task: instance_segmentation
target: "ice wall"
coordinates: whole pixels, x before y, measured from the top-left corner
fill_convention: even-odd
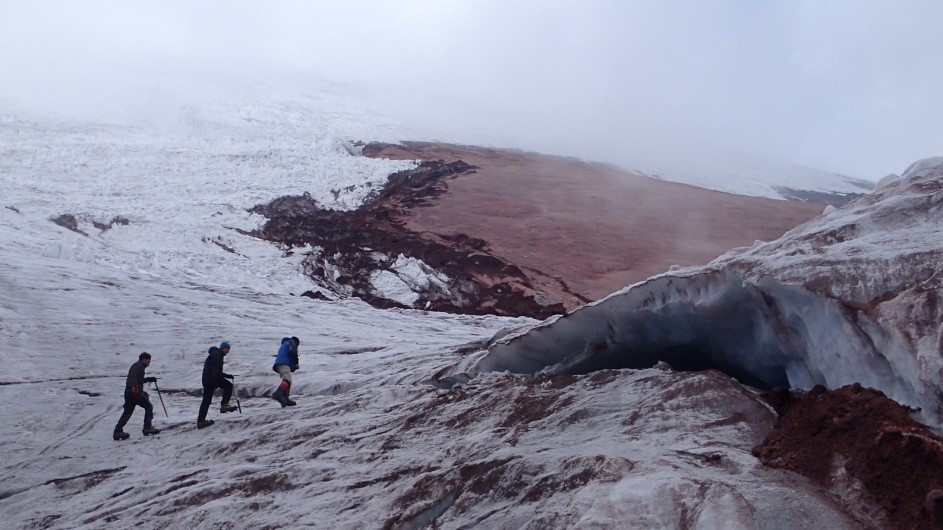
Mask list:
[[[754,283],[734,273],[707,273],[686,278],[660,276],[577,310],[560,319],[533,328],[526,333],[498,343],[477,363],[477,371],[507,371],[523,374],[546,372],[577,374],[609,368],[649,368],[662,361],[679,370],[718,369],[756,388],[791,387],[808,388],[818,383],[832,388],[855,382],[880,389],[899,402],[917,407],[935,407],[913,387],[911,380],[918,370],[907,357],[891,360],[874,346],[883,342],[878,324],[855,319],[855,314],[839,302],[821,297],[799,286],[783,285],[768,277]]]

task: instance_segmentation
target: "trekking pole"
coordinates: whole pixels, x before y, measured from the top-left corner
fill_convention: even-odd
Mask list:
[[[157,384],[156,379],[154,382],[155,388],[157,392],[164,411],[165,411],[165,416],[169,418],[169,413],[168,415],[167,409],[162,398],[162,396],[158,385]]]
[[[237,404],[237,408],[241,415],[242,412],[241,407],[241,405],[236,390],[234,378],[233,379],[233,395],[235,398]]]

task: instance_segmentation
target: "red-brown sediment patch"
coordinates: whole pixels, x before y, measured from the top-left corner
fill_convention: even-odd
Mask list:
[[[786,231],[820,214],[824,205],[735,195],[640,176],[606,165],[565,158],[513,151],[433,143],[406,142],[400,145],[370,144],[364,148],[364,155],[381,158],[462,161],[477,167],[475,172],[448,178],[446,191],[423,206],[403,213],[405,226],[414,233],[432,233],[444,236],[462,234],[485,241],[493,254],[523,269],[541,289],[560,297],[568,310],[584,302],[560,289],[560,281],[583,299],[596,300],[628,285],[668,270],[673,265],[702,265],[730,249],[776,239]]]
[[[356,296],[377,307],[407,307],[466,314],[491,314],[542,319],[565,312],[678,265],[701,265],[734,247],[777,238],[785,231],[821,212],[822,205],[733,195],[639,176],[604,165],[531,153],[427,143],[409,143],[401,145],[371,144],[362,147],[367,156],[423,160],[417,168],[397,172],[355,212],[342,212],[325,209],[308,195],[283,197],[251,209],[271,220],[251,234],[293,248],[308,245],[316,249],[304,262],[304,272],[323,288],[339,296]],[[405,284],[414,280],[391,273],[401,257],[420,261],[437,280],[409,286],[415,296],[375,289],[375,278],[392,274]]]
[[[777,426],[767,439],[752,452],[765,464],[798,472],[813,479],[838,496],[853,513],[879,527],[917,529],[943,528],[943,440],[910,418],[907,410],[878,391],[855,384],[830,391],[819,385],[802,397],[790,401],[779,395],[774,405],[781,410],[782,416]]]

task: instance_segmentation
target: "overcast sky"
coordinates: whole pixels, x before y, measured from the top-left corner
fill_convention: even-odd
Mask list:
[[[726,148],[770,156],[872,180],[900,171],[917,158],[943,155],[943,3],[937,0],[723,1],[540,0],[240,1],[162,1],[64,2],[0,0],[0,96],[22,96],[51,83],[67,87],[74,76],[93,77],[113,64],[177,59],[255,74],[270,69],[303,70],[331,80],[368,85],[395,98],[392,104],[425,120],[457,120],[525,147],[631,164],[631,158],[654,152],[675,156]]]

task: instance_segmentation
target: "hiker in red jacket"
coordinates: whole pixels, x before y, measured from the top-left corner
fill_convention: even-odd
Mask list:
[[[151,354],[144,352],[139,355],[139,360],[131,365],[126,382],[123,413],[115,427],[113,435],[113,440],[123,440],[128,438],[129,434],[123,431],[123,427],[127,424],[134,411],[135,407],[139,406],[143,408],[145,412],[143,430],[143,436],[157,434],[161,431],[152,426],[153,408],[148,398],[148,394],[143,388],[144,383],[153,383],[157,382],[157,377],[145,377],[145,371],[151,362]]]

